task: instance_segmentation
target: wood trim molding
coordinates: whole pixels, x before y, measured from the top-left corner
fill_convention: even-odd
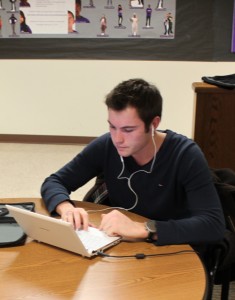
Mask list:
[[[43,144],[87,144],[91,142],[92,140],[96,138],[96,137],[75,136],[62,136],[42,135],[32,135],[12,134],[0,134],[0,142],[9,143],[22,143]]]
[[[212,94],[210,93],[217,94],[235,94],[235,89],[232,89],[224,88],[211,84],[210,84],[203,82],[196,82],[192,84],[192,85],[196,93],[201,93]]]

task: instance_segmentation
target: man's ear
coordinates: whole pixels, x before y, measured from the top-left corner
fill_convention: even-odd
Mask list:
[[[153,128],[154,126],[154,131],[157,129],[161,121],[161,118],[158,116],[157,116],[153,119],[152,124]]]

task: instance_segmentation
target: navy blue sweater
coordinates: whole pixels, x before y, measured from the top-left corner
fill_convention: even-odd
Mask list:
[[[91,142],[88,146],[71,161],[58,171],[47,178],[41,188],[42,196],[49,211],[53,212],[58,204],[65,200],[70,198],[70,193],[74,191],[101,173],[103,173],[108,190],[110,205],[114,207],[132,208],[137,198],[131,189],[138,195],[138,204],[130,211],[157,221],[158,237],[157,245],[178,244],[204,244],[216,242],[222,239],[225,228],[223,215],[219,199],[213,183],[207,163],[199,147],[192,140],[166,129],[166,138],[157,154],[153,169],[151,174],[142,171],[134,174],[131,178],[129,187],[127,180],[132,174],[138,170],[150,170],[152,162],[140,167],[131,156],[124,159],[125,167],[120,180],[118,177],[123,167],[121,160],[113,144],[109,132]]]

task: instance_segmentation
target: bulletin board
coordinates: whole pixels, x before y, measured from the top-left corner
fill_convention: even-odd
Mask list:
[[[10,34],[15,36],[7,36],[2,27],[0,34],[0,59],[61,59],[138,60],[197,61],[235,61],[235,53],[231,51],[233,20],[233,14],[234,0],[221,1],[217,0],[162,0],[130,0],[93,0],[96,11],[96,31],[82,33],[82,28],[88,28],[85,24],[73,25],[74,32],[68,33],[68,23],[61,22],[61,32],[37,33],[27,33],[17,32]],[[82,11],[84,18],[92,20],[90,0],[82,0]],[[131,19],[135,13],[139,20],[138,31],[134,34]],[[118,16],[118,7],[121,3],[123,10],[123,20],[120,27]],[[102,32],[101,27],[101,20],[104,15],[107,19],[106,31]],[[147,25],[147,9],[150,5],[152,10],[151,23]],[[164,22],[171,13],[171,32]],[[70,10],[75,17],[74,0],[67,0],[73,3]],[[24,7],[20,8],[27,16],[27,20],[31,20]],[[0,8],[0,14],[3,24],[4,18]],[[10,0],[5,0],[1,2],[12,4]],[[37,28],[30,24],[33,32]],[[12,30],[13,24],[7,25]],[[15,14],[20,18],[19,13]],[[7,18],[11,18],[8,13]],[[12,0],[18,5],[17,1]]]

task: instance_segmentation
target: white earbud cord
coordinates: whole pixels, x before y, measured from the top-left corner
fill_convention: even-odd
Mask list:
[[[131,174],[129,178],[127,177],[121,177],[125,169],[125,164],[123,159],[121,156],[122,168],[122,169],[120,173],[117,177],[117,179],[127,179],[128,183],[128,186],[131,191],[135,196],[135,202],[133,206],[129,208],[117,207],[112,207],[99,210],[88,210],[87,212],[89,213],[99,211],[104,211],[112,209],[119,209],[128,211],[133,209],[137,206],[138,202],[139,199],[137,194],[133,189],[131,185],[131,180],[133,176],[140,172],[145,172],[143,173],[151,174],[155,163],[156,158],[157,150],[156,144],[154,139],[154,135],[153,134],[152,139],[154,147],[154,155],[152,163],[150,167],[149,171],[143,170],[138,170]]]

